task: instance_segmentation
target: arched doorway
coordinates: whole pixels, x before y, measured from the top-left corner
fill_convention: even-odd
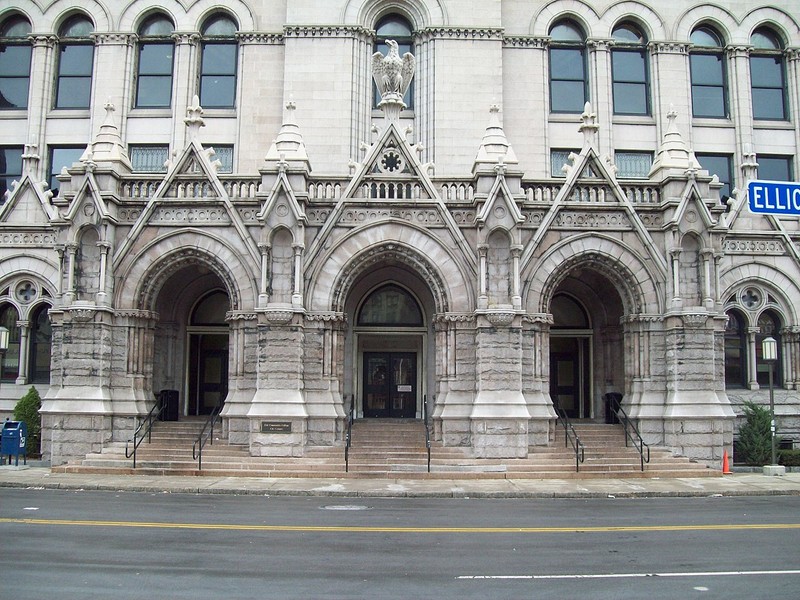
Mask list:
[[[186,380],[187,398],[186,411],[188,415],[202,415],[209,414],[217,407],[223,405],[228,386],[228,327],[224,317],[229,307],[228,295],[223,290],[214,290],[199,299],[192,310],[187,328],[188,362],[186,370]]]
[[[622,299],[613,281],[598,269],[587,266],[575,266],[565,275],[555,289],[550,302],[549,311],[553,316],[553,324],[550,330],[550,394],[554,403],[563,408],[570,418],[583,419],[601,419],[604,415],[603,394],[610,392],[623,392],[625,388],[625,362],[622,319],[624,308]]]
[[[424,351],[427,334],[425,326],[424,314],[419,301],[410,290],[396,282],[385,282],[369,290],[356,310],[356,323],[354,329],[358,357],[356,363],[359,373],[357,379],[362,397],[361,413],[364,418],[416,418],[418,411],[422,381],[419,375],[424,363]]]

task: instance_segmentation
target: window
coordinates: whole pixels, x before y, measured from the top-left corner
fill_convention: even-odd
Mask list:
[[[785,74],[781,43],[773,32],[764,28],[759,28],[752,34],[751,39],[754,49],[750,57],[750,68],[753,115],[755,119],[776,120],[784,120],[788,118],[787,110]]]
[[[650,115],[650,108],[648,73],[648,55],[645,47],[647,40],[638,27],[630,23],[622,23],[615,28],[612,34],[616,43],[611,52],[612,68],[614,114],[625,115]]]
[[[59,31],[60,41],[56,88],[56,94],[54,107],[58,109],[87,109],[90,104],[94,50],[94,46],[89,36],[94,30],[92,23],[84,16],[77,15],[67,19]]]
[[[233,145],[212,145],[215,152],[213,159],[220,161],[221,165],[218,170],[219,173],[233,173]]]
[[[736,310],[732,310],[727,313],[728,319],[726,325],[724,347],[725,357],[725,383],[727,388],[742,388],[746,386],[746,354],[747,342],[744,318]]]
[[[652,166],[653,156],[650,152],[616,151],[615,156],[615,163],[617,167],[617,176],[620,178],[647,178]]]
[[[84,147],[51,147],[49,153],[50,176],[49,179],[50,188],[55,196],[58,195],[60,183],[56,177],[64,167],[70,168],[72,164],[79,161],[85,149]]]
[[[358,325],[365,326],[404,326],[415,327],[424,325],[422,312],[417,302],[409,292],[399,286],[388,284],[372,292],[360,308],[357,321]]]
[[[550,154],[550,167],[551,177],[565,177],[565,173],[563,169],[564,166],[570,163],[569,156],[572,152],[576,154],[580,151],[573,150],[553,149]]]
[[[29,383],[49,383],[50,375],[52,334],[50,320],[48,315],[49,305],[42,305],[33,314],[31,321],[29,360]]]
[[[792,157],[788,156],[773,156],[757,155],[758,171],[758,179],[762,180],[777,181],[793,181],[792,164]]]
[[[9,330],[9,346],[6,352],[0,355],[0,379],[3,381],[15,381],[19,374],[20,340],[20,331],[17,324],[19,317],[17,310],[12,304],[5,304],[0,309],[0,325]]]
[[[203,40],[201,46],[200,96],[200,105],[205,108],[231,108],[235,106],[237,76],[237,60],[238,46],[234,37],[237,30],[237,24],[225,15],[215,15],[206,20],[202,29]]]
[[[767,310],[758,318],[758,332],[756,335],[756,359],[757,381],[760,386],[769,386],[769,363],[762,358],[762,344],[764,339],[768,337],[774,338],[777,343],[777,359],[774,365],[774,385],[781,386],[782,382],[781,368],[780,367],[782,354],[780,328],[780,321],[773,311]]]
[[[26,19],[20,16],[12,16],[0,24],[0,110],[7,109],[25,109],[28,105],[29,84],[31,61],[31,46],[26,37],[31,33],[31,25]]]
[[[724,154],[702,154],[698,153],[696,156],[702,168],[707,170],[712,175],[716,175],[723,186],[720,190],[720,196],[726,196],[730,197],[733,182],[732,169],[732,156]]]
[[[707,26],[699,26],[691,35],[691,41],[694,46],[690,54],[691,85],[692,93],[692,112],[694,117],[724,118],[728,117],[728,103],[722,39],[715,30]]]
[[[549,52],[550,88],[550,111],[556,113],[581,113],[588,98],[588,80],[586,68],[585,45],[585,36],[582,29],[575,22],[567,20],[559,22],[551,29],[550,34],[552,39]]]
[[[373,51],[381,53],[385,55],[388,50],[386,43],[387,40],[394,40],[398,45],[398,52],[401,58],[407,52],[412,52],[412,27],[408,20],[401,16],[396,14],[390,14],[380,20],[376,26],[376,37]],[[404,95],[403,100],[407,107],[413,109],[413,103],[414,79]],[[377,87],[373,82],[374,98],[374,105],[377,106],[381,100],[381,96]]]
[[[139,29],[138,34],[140,39],[138,57],[135,107],[140,108],[164,108],[171,106],[174,43],[170,37],[174,31],[174,27],[170,20],[161,15],[153,15],[144,21]]]
[[[129,155],[131,162],[133,172],[142,172],[163,173],[167,171],[165,164],[169,157],[169,147],[166,145],[131,145],[129,148]]]
[[[0,203],[5,202],[5,192],[10,189],[12,181],[21,179],[22,169],[22,158],[23,148],[20,146],[0,146]]]

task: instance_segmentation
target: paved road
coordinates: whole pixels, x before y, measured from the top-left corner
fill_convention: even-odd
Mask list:
[[[800,590],[800,496],[718,498],[474,500],[466,499],[281,497],[0,489],[0,598],[232,598],[649,598],[795,598]]]

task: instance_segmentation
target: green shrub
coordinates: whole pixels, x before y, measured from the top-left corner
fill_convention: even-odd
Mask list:
[[[746,422],[739,427],[738,440],[736,446],[737,451],[736,462],[751,465],[762,465],[771,464],[772,458],[771,415],[769,409],[749,401],[745,401],[743,410]]]
[[[31,387],[27,393],[18,401],[14,408],[13,412],[14,420],[26,422],[28,438],[27,436],[26,447],[28,456],[32,455],[36,456],[40,455],[41,449],[41,417],[39,411],[41,407],[41,399],[39,394],[35,387]]]
[[[778,463],[785,466],[800,466],[800,450],[789,450],[787,449],[778,451]]]

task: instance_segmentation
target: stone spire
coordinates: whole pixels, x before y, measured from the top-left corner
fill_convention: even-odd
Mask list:
[[[701,169],[700,165],[683,139],[676,125],[677,114],[672,105],[667,115],[669,124],[649,174],[650,179],[660,173],[665,173],[669,171],[679,171],[680,175],[684,175],[688,172],[695,172]]]
[[[284,120],[278,135],[271,145],[265,158],[268,165],[283,170],[289,168],[303,168],[310,171],[309,160],[301,131],[295,120],[294,113],[297,107],[291,99],[286,105]]]
[[[104,106],[106,115],[98,133],[94,139],[88,146],[85,153],[81,158],[81,162],[91,163],[95,166],[105,166],[111,164],[123,165],[127,170],[131,170],[131,164],[125,148],[122,142],[119,130],[114,120],[113,114],[116,109],[110,98]]]
[[[473,166],[473,172],[486,171],[488,167],[493,170],[496,165],[501,164],[509,166],[518,165],[518,160],[505,134],[499,117],[500,109],[499,104],[492,104],[490,108],[490,118]]]

